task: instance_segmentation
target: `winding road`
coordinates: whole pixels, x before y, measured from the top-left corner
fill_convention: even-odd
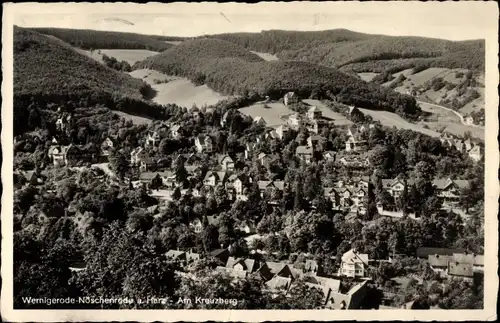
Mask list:
[[[447,108],[447,107],[435,104],[417,100],[417,103],[421,105],[427,105],[436,107],[449,111],[453,113],[458,117],[460,121],[463,125],[470,126],[482,129],[484,129],[484,127],[479,125],[472,124],[467,124],[464,119],[464,118],[461,114],[454,110],[450,108]]]

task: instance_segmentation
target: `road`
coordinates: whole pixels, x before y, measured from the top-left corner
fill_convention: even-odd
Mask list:
[[[461,114],[454,110],[450,108],[447,108],[447,107],[435,104],[422,101],[417,101],[417,103],[421,105],[424,104],[444,109],[453,113],[459,118],[460,122],[464,125],[470,126],[482,129],[484,129],[484,127],[478,125],[474,125],[468,124],[465,122],[464,118]]]

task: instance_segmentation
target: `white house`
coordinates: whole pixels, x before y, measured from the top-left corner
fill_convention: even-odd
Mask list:
[[[322,114],[321,110],[315,106],[311,106],[307,112],[307,115],[308,119],[313,120],[315,120],[321,118]]]
[[[299,115],[300,114],[295,113],[291,115],[290,115],[288,119],[288,123],[291,127],[295,129],[300,127],[301,123],[301,119]]]
[[[260,126],[266,126],[266,122],[262,117],[258,116],[254,118],[254,123]]]
[[[228,155],[223,155],[219,157],[219,163],[224,171],[234,171],[235,165],[234,160]]]
[[[198,135],[195,139],[195,144],[196,148],[199,153],[205,152],[209,153],[213,151],[213,146],[212,139],[207,135]]]
[[[297,95],[293,92],[289,92],[285,94],[284,99],[284,104],[287,106],[291,104],[295,104],[298,103],[299,100]]]
[[[477,145],[476,146],[472,148],[469,152],[469,157],[475,161],[476,162],[480,161],[482,157],[481,147]]]
[[[178,139],[180,136],[179,129],[180,131],[180,126],[178,125],[174,125],[170,128],[170,132],[171,136],[175,139]]]
[[[341,261],[340,272],[339,274],[344,276],[351,277],[365,277],[367,267],[368,267],[369,258],[368,254],[362,254],[358,253],[355,249],[351,249],[342,256]]]

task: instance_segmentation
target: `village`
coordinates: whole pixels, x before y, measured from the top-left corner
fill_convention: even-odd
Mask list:
[[[269,149],[269,142],[289,140],[289,132],[306,134],[302,144],[297,145],[292,153],[298,165],[321,165],[340,171],[334,181],[323,177],[320,190],[330,209],[352,219],[358,218],[369,212],[375,212],[382,216],[397,218],[408,217],[419,222],[420,215],[398,209],[395,201],[388,207],[377,201],[376,210],[368,210],[374,191],[373,172],[368,145],[369,133],[381,125],[370,123],[336,126],[335,121],[323,118],[321,111],[314,106],[308,106],[304,111],[293,113],[280,126],[268,127],[265,118],[253,117],[252,126],[259,131],[252,141],[247,140],[242,150],[236,154],[225,153],[216,147],[216,140],[207,132],[190,137],[178,123],[160,121],[146,133],[140,146],[136,147],[126,156],[128,172],[122,176],[118,175],[110,161],[116,150],[116,138],[108,137],[99,144],[90,143],[86,145],[61,144],[59,139],[54,137],[47,154],[55,168],[68,167],[73,169],[98,168],[105,172],[110,185],[125,186],[138,190],[144,190],[160,203],[147,209],[152,217],[157,217],[173,201],[188,196],[216,199],[220,209],[227,209],[240,201],[247,201],[256,189],[270,210],[284,208],[284,196],[295,189],[292,182],[287,182],[286,169],[282,169],[283,151]],[[298,278],[323,292],[325,308],[348,309],[362,308],[375,267],[381,262],[392,262],[397,254],[384,259],[370,259],[369,255],[352,248],[341,255],[339,260],[332,259],[336,264],[336,274],[325,274],[320,263],[306,253],[285,256],[296,261],[268,261],[266,251],[260,250],[254,240],[264,238],[257,231],[258,224],[249,219],[235,224],[235,230],[246,240],[249,253],[244,257],[231,257],[231,245],[222,245],[206,254],[180,250],[169,250],[166,254],[167,258],[178,264],[182,275],[190,275],[192,264],[205,256],[217,260],[218,264],[214,271],[226,273],[235,279],[251,276],[263,280],[270,291],[288,290]],[[456,279],[473,282],[476,273],[481,272],[484,265],[483,256],[470,253],[466,249],[419,248],[414,258],[426,260],[432,270],[443,279]],[[460,205],[461,191],[470,184],[467,180],[456,178],[433,178],[432,183],[443,209],[458,211],[467,219],[467,212]],[[484,157],[481,147],[469,139],[461,139],[444,133],[439,141],[450,149],[454,149],[477,163]],[[415,184],[411,178],[381,178],[384,193],[397,202]],[[156,153],[162,139],[179,140],[188,137],[192,147],[166,157]],[[195,234],[201,234],[207,225],[218,224],[217,211],[211,215],[192,219],[188,227]],[[235,116],[246,118],[237,109],[229,109],[220,119],[219,129],[230,129]],[[73,126],[71,114],[60,111],[55,127],[61,134]],[[31,186],[43,183],[43,175],[35,170],[20,174]],[[343,134],[344,142],[333,144],[323,135],[328,128],[335,128]],[[298,96],[291,91],[282,98],[286,106],[296,106],[299,102]],[[359,110],[349,106],[348,115],[357,114]],[[409,302],[404,308],[416,308],[420,306]],[[308,201],[311,209],[318,207],[313,201]],[[255,176],[249,169],[257,169],[259,176]],[[197,119],[197,111],[192,111],[191,117]]]

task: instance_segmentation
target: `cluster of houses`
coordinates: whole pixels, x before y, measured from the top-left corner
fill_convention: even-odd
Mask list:
[[[358,309],[366,295],[368,280],[365,275],[365,267],[368,263],[366,255],[361,255],[352,250],[343,255],[339,273],[336,278],[326,277],[323,272],[321,265],[315,260],[308,259],[304,262],[289,263],[283,262],[261,261],[249,258],[237,258],[230,256],[230,248],[221,248],[209,252],[208,256],[217,259],[222,265],[216,266],[215,271],[229,275],[235,280],[253,277],[263,280],[268,291],[276,293],[281,292],[287,293],[296,281],[300,279],[310,287],[323,291],[323,304],[324,308],[341,309]],[[171,250],[166,253],[166,257],[171,261],[175,261],[186,271],[203,256],[197,253]],[[358,279],[354,284],[348,285],[343,284],[343,277],[349,277]],[[353,264],[357,268],[351,273],[350,269]],[[359,264],[359,259],[366,260],[364,263]]]
[[[369,177],[365,176],[361,177],[354,177],[344,180],[339,180],[334,187],[324,187],[324,195],[331,201],[334,208],[337,209],[349,209],[352,211],[358,211],[362,214],[366,213],[366,208],[370,186],[369,185]]]
[[[106,147],[108,141],[106,141],[99,147],[93,143],[91,143],[84,145],[76,145],[72,144],[66,145],[61,145],[54,139],[48,151],[48,155],[55,166],[73,166],[81,162],[96,163],[109,155],[109,151]]]
[[[446,133],[441,134],[440,141],[449,147],[453,147],[460,152],[468,155],[472,159],[477,162],[481,160],[483,156],[483,151],[481,147],[469,139],[464,140],[459,138],[456,138],[450,134]]]
[[[484,272],[484,256],[471,253],[469,253],[464,249],[429,248],[419,248],[417,251],[417,256],[427,260],[432,270],[437,273],[443,278],[455,279],[459,279],[470,282],[474,282],[474,274]]]

